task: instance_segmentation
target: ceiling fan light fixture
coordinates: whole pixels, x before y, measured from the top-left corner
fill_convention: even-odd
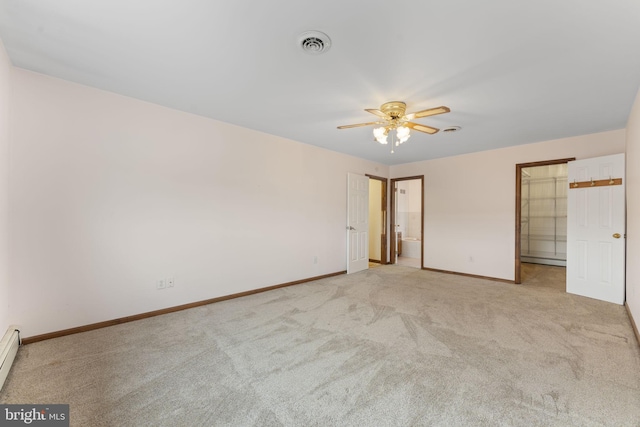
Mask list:
[[[382,125],[373,129],[373,135],[376,141],[384,145],[388,143],[387,138],[390,131],[394,130],[390,153],[394,153],[394,146],[398,146],[406,141],[410,138],[412,130],[429,134],[434,134],[440,131],[438,128],[433,127],[413,122],[413,118],[421,118],[450,112],[449,108],[444,106],[423,110],[408,114],[406,112],[406,103],[399,101],[393,101],[382,104],[380,109],[365,109],[365,111],[374,115],[380,118],[378,121],[348,125],[338,126],[337,129],[344,129],[381,124]]]
[[[410,129],[407,127],[403,126],[399,126],[396,130],[397,144],[398,145],[403,143],[407,141],[410,137]]]
[[[387,138],[388,133],[388,129],[384,127],[377,127],[379,128],[374,128],[373,133],[375,140],[381,144],[385,145],[388,143]]]

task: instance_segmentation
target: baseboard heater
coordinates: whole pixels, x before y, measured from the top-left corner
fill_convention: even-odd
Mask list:
[[[0,391],[8,375],[10,369],[14,360],[21,342],[19,331],[16,327],[10,326],[0,342]]]

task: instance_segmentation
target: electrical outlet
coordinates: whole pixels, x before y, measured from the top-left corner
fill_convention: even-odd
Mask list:
[[[319,257],[315,256],[313,258],[313,264],[318,264],[318,258]]]
[[[167,284],[165,280],[163,278],[162,280],[158,280],[156,286],[158,290],[165,289],[167,286]]]
[[[167,279],[167,287],[170,288],[174,287],[175,283],[175,279],[174,278],[171,278]]]

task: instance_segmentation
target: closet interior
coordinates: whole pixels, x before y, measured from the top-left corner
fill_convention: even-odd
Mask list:
[[[521,187],[521,262],[561,266],[566,266],[567,226],[567,192],[568,188],[567,175],[567,163],[559,164],[522,168]]]

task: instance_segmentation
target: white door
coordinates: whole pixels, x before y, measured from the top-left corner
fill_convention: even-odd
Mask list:
[[[369,204],[368,200],[369,196],[369,177],[348,173],[348,180],[347,246],[347,274],[349,274],[368,269],[369,255]]]
[[[624,153],[602,157],[568,162],[568,176],[569,186],[567,215],[567,292],[623,305],[625,298],[625,184]]]

